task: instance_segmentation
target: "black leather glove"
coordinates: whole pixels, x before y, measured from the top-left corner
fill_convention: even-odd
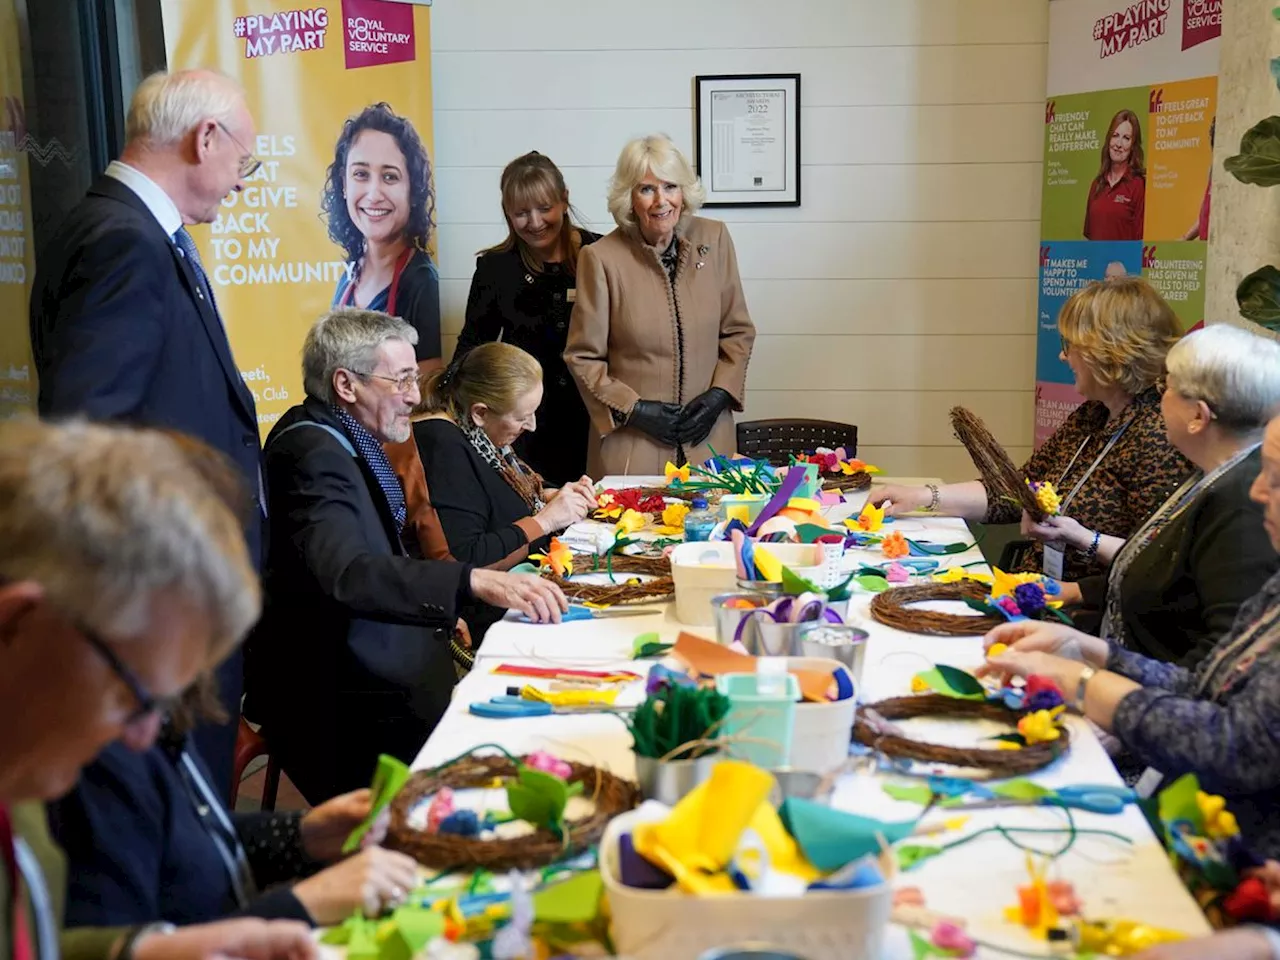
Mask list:
[[[677,434],[677,440],[682,444],[696,446],[705,441],[712,431],[716,422],[723,412],[731,408],[734,401],[731,395],[722,388],[713,387],[692,400],[684,408]]]
[[[677,431],[681,421],[682,409],[678,404],[646,400],[637,400],[634,405],[626,421],[626,426],[636,429],[665,444],[673,445],[677,444]]]

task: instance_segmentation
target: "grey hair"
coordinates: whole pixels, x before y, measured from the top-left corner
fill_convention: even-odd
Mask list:
[[[210,119],[229,125],[237,108],[246,100],[243,88],[234,80],[219,72],[206,69],[190,69],[168,73],[163,71],[151,74],[138,85],[131,102],[126,121],[126,137],[128,141],[145,141],[157,146],[174,145],[201,122]]]
[[[259,583],[248,553],[241,524],[210,464],[227,471],[223,458],[196,441],[155,431],[74,421],[57,424],[20,417],[0,425],[0,580],[39,582],[50,601],[67,616],[123,644],[148,630],[155,598],[173,593],[203,617],[209,626],[208,665],[220,661],[240,642],[257,619],[262,605]]]
[[[304,388],[307,394],[331,405],[337,403],[332,380],[339,368],[362,374],[369,374],[376,364],[376,352],[384,342],[398,340],[417,345],[418,334],[415,328],[401,319],[382,312],[352,308],[335,308],[315,322],[304,340],[302,366]]]
[[[633,140],[626,144],[620,153],[608,191],[608,208],[620,228],[634,232],[637,228],[632,199],[632,191],[649,172],[660,180],[677,184],[683,192],[683,205],[678,226],[683,227],[705,202],[705,191],[693,169],[684,155],[665,134],[656,134]]]
[[[1280,409],[1280,342],[1227,323],[1215,323],[1184,336],[1169,351],[1166,362],[1168,376],[1174,379],[1177,392],[1188,399],[1204,401],[1224,428],[1242,433],[1261,430]]]

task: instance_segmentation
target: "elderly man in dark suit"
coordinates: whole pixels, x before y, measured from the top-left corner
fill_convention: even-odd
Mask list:
[[[285,771],[311,804],[368,784],[380,752],[412,762],[447,705],[455,676],[448,645],[460,607],[473,599],[518,610],[538,622],[557,621],[568,604],[558,587],[538,577],[493,571],[454,561],[412,559],[404,547],[405,493],[381,445],[404,442],[410,435],[410,415],[420,398],[413,326],[379,311],[338,308],[316,321],[303,346],[304,402],[286,412],[267,438],[265,458],[270,499],[270,546],[265,577],[266,608],[252,639],[249,679],[255,699],[263,705],[265,731]]]
[[[198,437],[234,461],[254,495],[254,507],[244,524],[252,558],[260,566],[264,520],[258,427],[254,399],[239,375],[214,297],[186,224],[213,222],[225,195],[240,189],[260,164],[251,151],[256,129],[238,84],[212,71],[193,70],[149,76],[137,89],[127,119],[128,141],[119,161],[111,163],[41,252],[30,309],[31,338],[39,382],[38,408],[42,416],[81,415],[175,429]],[[217,674],[231,723],[198,730],[197,741],[222,791],[229,790],[243,679],[243,660],[237,653]]]

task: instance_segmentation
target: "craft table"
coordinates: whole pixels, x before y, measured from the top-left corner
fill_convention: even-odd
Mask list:
[[[630,669],[643,674],[649,665],[628,659],[636,635],[651,631],[672,642],[681,629],[713,638],[713,631],[676,622],[672,604],[656,606],[653,615],[539,626],[502,621],[486,637],[473,671],[457,685],[451,706],[414,763],[415,770],[433,767],[476,745],[493,742],[516,754],[541,749],[634,777],[629,733],[618,716],[603,714],[557,715],[513,721],[478,718],[467,711],[468,705],[505,692],[507,687],[533,681],[490,673],[499,662],[596,669]],[[1131,847],[1108,838],[1085,835],[1052,868],[1050,878],[1072,881],[1089,918],[1123,917],[1196,935],[1209,932],[1204,917],[1169,865],[1169,859],[1135,806],[1114,817],[1074,811],[1076,827],[1116,831],[1134,842]],[[1016,887],[1027,884],[1026,855],[994,833],[930,860],[897,878],[895,887],[918,886],[931,910],[967,919],[970,934],[983,941],[1044,957],[1048,948],[1003,919],[1004,909],[1017,903]],[[940,662],[972,671],[982,662],[981,637],[943,638],[909,634],[875,623],[867,612],[870,596],[856,595],[850,609],[870,635],[859,697],[864,702],[907,693],[913,675]],[[1072,715],[1070,754],[1030,779],[1049,787],[1077,784],[1120,784],[1119,777],[1085,721]],[[887,821],[909,820],[919,815],[920,806],[888,798],[881,786],[887,781],[912,782],[910,778],[865,772],[845,774],[837,784],[833,805]],[[1066,823],[1062,812],[1047,808],[1003,808],[973,811],[963,829],[914,841],[936,847],[989,825],[1059,827]],[[922,719],[902,723],[916,736],[959,745],[971,744],[980,737],[1008,731],[993,724]],[[971,540],[963,520],[912,516],[887,527],[913,539],[942,543]],[[908,960],[913,955],[905,931],[891,927],[883,960]],[[1060,848],[1067,835],[1023,837],[1024,843],[1045,850]],[[847,564],[882,561],[878,548],[848,552]],[[945,567],[983,559],[977,548],[940,560]],[[619,703],[636,703],[643,697],[642,682],[625,689]],[[608,478],[607,486],[637,485],[642,479]],[[927,823],[959,815],[935,810]],[[980,948],[979,957],[1000,957],[1008,954]]]

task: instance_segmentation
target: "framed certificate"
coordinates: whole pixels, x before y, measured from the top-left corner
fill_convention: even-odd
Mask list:
[[[697,132],[696,168],[707,196],[706,206],[799,206],[801,201],[800,170],[800,74],[762,74],[758,75],[696,75],[695,121]]]

